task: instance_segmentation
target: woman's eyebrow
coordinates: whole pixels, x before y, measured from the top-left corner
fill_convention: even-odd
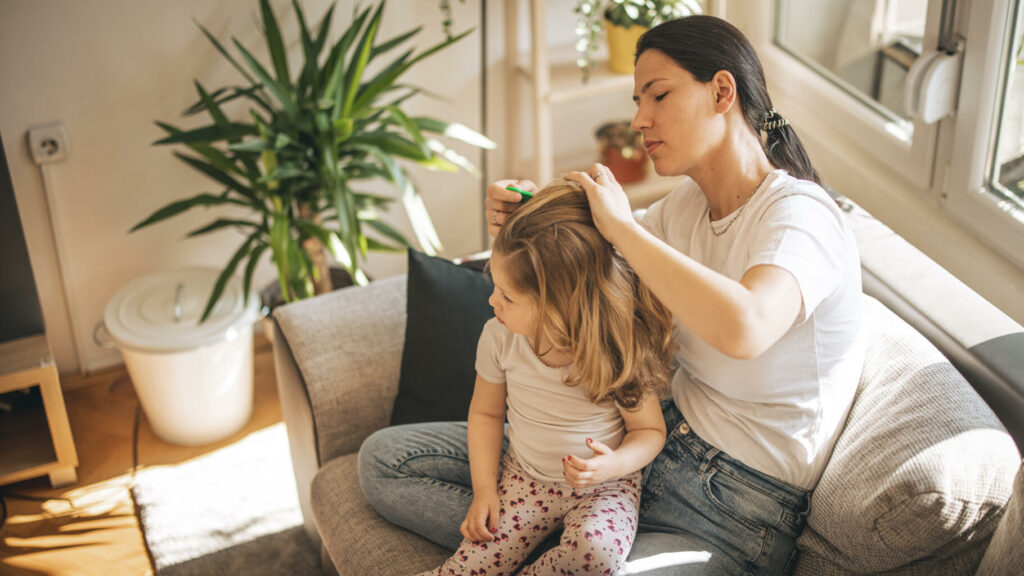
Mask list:
[[[639,93],[641,95],[647,92],[650,87],[657,82],[662,81],[667,79],[663,78],[658,77],[660,78],[655,78],[650,80],[644,84]],[[633,99],[634,101],[638,100],[639,96],[634,94]]]

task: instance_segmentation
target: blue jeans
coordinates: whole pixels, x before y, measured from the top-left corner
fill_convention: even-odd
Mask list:
[[[622,574],[642,574],[646,576],[760,574],[787,574],[796,555],[795,542],[804,525],[809,504],[809,492],[751,469],[697,437],[671,401],[662,406],[669,432],[665,448],[645,470],[639,532]],[[465,423],[446,422],[409,425],[382,429],[367,439],[359,453],[360,483],[369,502],[384,518],[454,551],[463,539],[458,529],[472,500]]]

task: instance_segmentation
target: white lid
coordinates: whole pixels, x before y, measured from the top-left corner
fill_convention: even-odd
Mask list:
[[[162,271],[136,279],[117,292],[106,305],[103,323],[118,348],[149,352],[175,352],[194,349],[234,338],[239,330],[255,322],[259,316],[260,302],[255,292],[251,292],[244,307],[241,282],[235,276],[229,280],[209,317],[202,324],[198,323],[220,273],[217,269],[197,267]],[[176,292],[179,317],[176,319]]]

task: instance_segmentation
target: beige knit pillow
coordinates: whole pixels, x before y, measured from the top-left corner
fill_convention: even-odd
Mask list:
[[[989,407],[938,350],[909,325],[872,298],[865,296],[864,321],[868,345],[861,381],[848,421],[813,496],[807,528],[799,539],[797,573],[885,572],[928,558],[928,574],[947,573],[944,567],[963,573],[965,562],[976,566],[1007,502],[1020,457],[1012,440]]]

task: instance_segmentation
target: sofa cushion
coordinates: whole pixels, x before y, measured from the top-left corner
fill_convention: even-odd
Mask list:
[[[848,420],[813,496],[807,527],[797,542],[801,553],[796,572],[803,574],[873,573],[894,570],[905,574],[914,561],[936,564],[927,574],[964,573],[963,559],[977,565],[1010,495],[1013,478],[1020,461],[1016,447],[996,416],[963,378],[923,336],[875,300],[865,296],[864,313],[867,348],[862,377]]]
[[[494,315],[488,300],[493,287],[487,276],[475,269],[456,265],[449,261],[409,250],[407,296],[407,318],[398,389],[391,420],[391,425],[431,421],[466,420],[475,381],[475,358],[478,340],[485,322]]]
[[[1018,471],[1013,488],[1013,495],[976,573],[980,575],[1010,575],[1019,574],[1024,566],[1024,466]]]
[[[367,502],[361,490],[358,474],[358,454],[348,454],[328,462],[315,476],[311,489],[311,502],[316,524],[324,545],[340,575],[406,576],[439,566],[448,558],[450,552],[404,529],[391,524],[376,513]]]

